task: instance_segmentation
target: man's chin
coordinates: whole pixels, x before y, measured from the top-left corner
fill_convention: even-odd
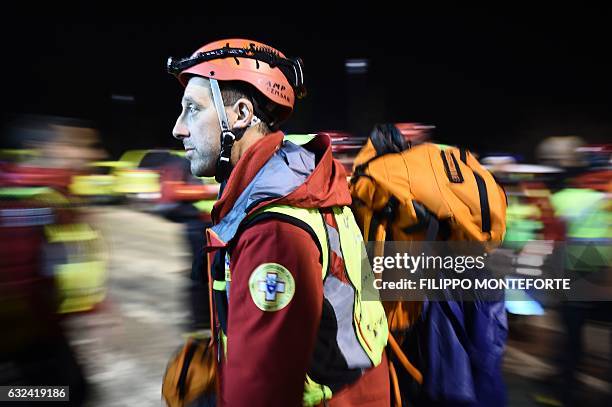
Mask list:
[[[196,162],[192,161],[190,167],[192,175],[196,176],[197,177],[211,177],[215,176],[215,168],[205,168],[201,165],[199,165]]]

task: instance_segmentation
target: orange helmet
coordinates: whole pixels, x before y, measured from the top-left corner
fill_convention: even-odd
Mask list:
[[[190,75],[195,75],[220,81],[243,81],[253,86],[270,101],[274,103],[265,109],[278,122],[284,121],[292,113],[296,95],[299,99],[305,95],[306,91],[304,85],[302,63],[299,58],[286,58],[281,52],[264,44],[255,41],[243,39],[227,39],[212,42],[200,48],[190,57],[181,59],[168,58],[168,71],[176,76],[184,87]]]

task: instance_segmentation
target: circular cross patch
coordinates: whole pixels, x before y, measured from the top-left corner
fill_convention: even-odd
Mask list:
[[[249,280],[249,287],[251,296],[256,306],[263,311],[277,311],[283,309],[291,300],[295,292],[295,282],[293,277],[289,271],[281,265],[276,263],[265,263],[258,266],[252,273]]]

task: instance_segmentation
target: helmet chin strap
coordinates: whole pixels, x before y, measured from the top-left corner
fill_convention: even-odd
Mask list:
[[[232,168],[230,161],[232,148],[237,138],[235,134],[230,129],[219,85],[217,80],[211,78],[210,81],[213,99],[220,125],[221,131],[220,139],[221,145],[220,153],[216,165],[216,173],[215,177],[216,181],[220,183],[224,181],[228,178]]]
[[[216,79],[209,78],[210,81],[214,105],[217,112],[221,130],[220,139],[221,147],[219,156],[216,165],[216,171],[215,180],[220,183],[227,180],[232,170],[232,166],[230,161],[231,157],[231,153],[234,143],[242,138],[247,128],[235,130],[230,129],[220,88]],[[254,115],[248,127],[251,127],[261,122],[259,118]]]

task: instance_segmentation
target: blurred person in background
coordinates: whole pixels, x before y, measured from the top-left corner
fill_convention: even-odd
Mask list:
[[[20,158],[16,164],[24,171],[31,169],[40,173],[55,171],[59,173],[77,172],[84,171],[89,163],[105,157],[106,153],[99,146],[99,139],[98,132],[87,122],[83,120],[51,116],[25,115],[14,120],[7,130],[8,147],[22,151]]]
[[[573,280],[586,279],[602,287],[609,287],[611,283],[609,276],[612,254],[612,207],[610,197],[612,190],[612,172],[610,168],[610,146],[586,146],[584,141],[579,137],[569,136],[567,137],[551,137],[542,141],[537,150],[538,156],[543,164],[559,166],[565,170],[550,184],[553,191],[551,200],[556,216],[565,223],[565,273]],[[561,316],[566,331],[565,344],[562,357],[562,385],[561,396],[565,406],[577,405],[577,371],[584,352],[583,328],[587,320],[612,322],[612,308],[609,301],[563,301],[561,305]],[[607,382],[612,382],[612,367],[608,367]]]
[[[83,127],[74,127],[71,121],[59,118],[29,116],[18,119],[6,132],[12,147],[20,148],[24,154],[18,154],[19,159],[0,162],[0,322],[4,328],[0,340],[0,384],[5,385],[42,385],[70,386],[70,405],[79,406],[85,401],[86,383],[82,371],[63,331],[58,313],[62,298],[53,269],[64,256],[56,250],[60,246],[49,244],[49,232],[54,226],[73,222],[76,215],[70,208],[70,203],[65,197],[72,174],[82,169],[88,160],[98,154],[86,146],[96,137],[93,130]],[[94,152],[88,158],[87,151]]]
[[[388,372],[383,351],[387,336],[386,318],[380,302],[357,303],[359,293],[349,281],[362,276],[358,267],[362,238],[347,207],[351,203],[344,170],[332,157],[329,137],[317,136],[302,146],[286,141],[278,126],[292,114],[295,98],[305,95],[301,60],[284,57],[279,51],[254,41],[231,39],[211,43],[199,49],[190,57],[168,61],[169,71],[176,75],[185,88],[181,110],[172,134],[184,144],[195,176],[215,176],[222,185],[219,199],[212,212],[213,226],[208,232],[208,250],[217,250],[211,269],[213,284],[214,334],[219,374],[218,404],[230,406],[292,406],[325,404],[331,406],[389,406]],[[360,329],[354,330],[353,323],[361,323]],[[344,243],[341,251],[338,238]]]

